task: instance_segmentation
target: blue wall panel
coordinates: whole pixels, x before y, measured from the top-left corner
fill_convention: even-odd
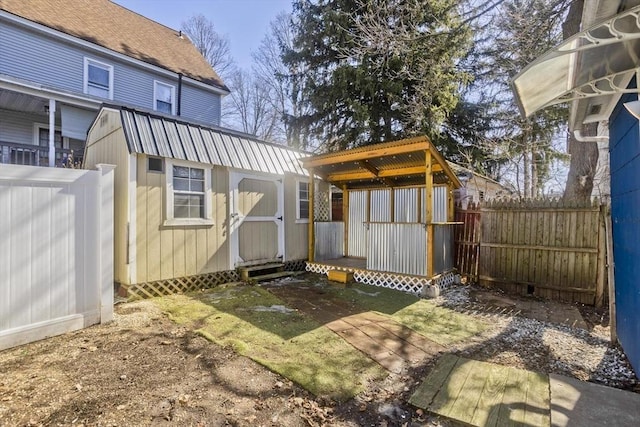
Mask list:
[[[611,201],[615,269],[616,309],[617,332],[620,342],[636,373],[640,373],[640,133],[639,122],[624,108],[623,103],[638,99],[637,95],[625,94],[612,114],[609,121],[610,135]]]

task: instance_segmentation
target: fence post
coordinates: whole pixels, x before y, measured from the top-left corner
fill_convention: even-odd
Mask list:
[[[98,224],[100,231],[99,277],[100,295],[100,319],[101,323],[110,322],[113,318],[114,290],[114,173],[115,165],[99,164],[95,166],[100,173],[99,186],[100,194],[98,200]]]

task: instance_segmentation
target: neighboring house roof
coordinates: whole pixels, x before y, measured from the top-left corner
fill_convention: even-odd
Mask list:
[[[502,187],[506,191],[511,192],[513,191],[506,186],[491,178],[464,167],[458,164],[454,163],[450,161],[447,161],[450,167],[455,173],[459,175],[460,173],[471,174],[475,176],[476,178],[480,178],[497,186]]]
[[[160,24],[108,0],[0,0],[0,9],[12,14],[133,58],[183,75],[199,81],[228,91],[222,80],[189,39],[178,31]]]
[[[124,131],[130,153],[138,153],[154,156],[211,164],[258,172],[282,175],[288,173],[299,175],[308,175],[298,160],[308,154],[294,150],[285,146],[273,144],[261,141],[252,136],[221,128],[214,128],[165,116],[141,111],[126,107],[106,107],[120,111]]]

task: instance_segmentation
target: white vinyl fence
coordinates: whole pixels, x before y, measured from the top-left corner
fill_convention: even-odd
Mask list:
[[[0,350],[111,320],[113,316],[113,165],[99,165],[96,171],[9,165],[0,165]]]

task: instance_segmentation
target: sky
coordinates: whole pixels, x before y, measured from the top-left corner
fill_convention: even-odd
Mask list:
[[[202,14],[212,22],[217,32],[228,37],[230,41],[232,55],[238,66],[245,69],[249,69],[252,63],[251,52],[257,50],[262,39],[268,30],[269,24],[280,12],[291,12],[291,0],[113,0],[114,2],[155,21],[174,29],[179,30],[182,23],[192,16],[198,14]]]

